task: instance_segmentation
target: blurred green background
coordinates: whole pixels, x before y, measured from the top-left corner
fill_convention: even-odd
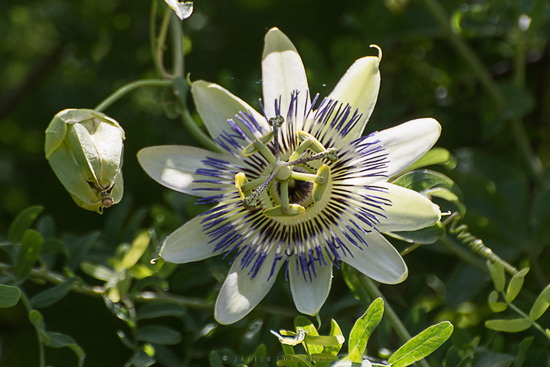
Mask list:
[[[194,14],[182,23],[185,40],[185,70],[192,80],[201,79],[217,82],[256,107],[261,94],[260,62],[265,32],[276,25],[294,42],[306,65],[311,91],[325,97],[348,67],[359,57],[377,54],[369,45],[376,44],[383,49],[381,94],[366,131],[380,130],[414,118],[435,117],[444,127],[438,145],[449,149],[459,161],[456,171],[444,171],[462,187],[470,230],[496,252],[515,265],[530,264],[533,270],[527,280],[527,304],[550,281],[550,240],[548,212],[550,175],[544,172],[550,163],[550,7],[547,0],[440,1],[454,32],[467,42],[508,102],[500,109],[433,16],[426,1],[414,0],[279,1],[263,0],[196,0]],[[77,207],[57,179],[43,156],[44,130],[53,116],[64,108],[92,108],[118,88],[137,79],[157,77],[152,59],[149,39],[151,3],[146,1],[56,0],[30,1],[2,1],[0,8],[0,233],[4,233],[15,216],[29,205],[43,205],[56,236],[80,235],[102,230],[98,254],[112,254],[119,243],[132,240],[135,233],[115,221],[122,217],[148,227],[160,212],[166,217],[159,234],[163,236],[201,211],[192,198],[169,191],[149,179],[136,162],[136,152],[146,146],[164,144],[195,144],[179,120],[166,117],[167,90],[145,87],[126,96],[104,111],[122,125],[126,133],[124,165],[125,196],[121,204],[100,216]],[[438,243],[418,250],[405,257],[412,275],[402,285],[382,288],[414,333],[439,319],[450,319],[458,327],[453,344],[464,344],[478,334],[494,353],[509,353],[527,334],[490,334],[482,325],[488,315],[486,296],[490,288],[489,276],[465,263]],[[119,341],[115,331],[124,326],[104,308],[102,300],[72,295],[43,312],[49,328],[72,335],[88,353],[87,366],[122,366],[130,353]],[[219,330],[209,339],[194,340],[204,325],[214,322],[210,311],[190,310],[180,325],[185,337],[194,342],[192,350],[173,348],[174,355],[189,356],[190,365],[202,366],[209,351],[226,345],[245,351],[252,347],[234,335],[243,335],[257,318],[290,329],[292,316],[274,316],[261,310],[253,312],[247,322]],[[22,307],[0,310],[0,366],[33,366],[36,362],[36,338]],[[212,299],[228,265],[224,260],[212,259],[205,265],[195,264],[178,269],[171,280],[171,292]],[[350,293],[337,270],[332,291],[320,315],[327,321],[336,317],[343,328],[364,311]],[[517,132],[509,120],[520,121],[535,157],[540,161],[541,173],[531,173],[517,147]],[[286,283],[281,280],[264,302],[292,311],[294,306]],[[49,363],[56,366],[76,365],[69,351],[48,349]],[[530,358],[544,361],[545,344],[539,339]],[[41,289],[38,283],[28,288],[31,293]],[[169,51],[165,57],[170,68]]]

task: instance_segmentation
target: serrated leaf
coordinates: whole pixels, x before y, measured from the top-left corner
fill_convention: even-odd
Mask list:
[[[66,281],[37,294],[31,298],[30,304],[35,308],[42,308],[50,306],[54,304],[66,296],[70,292],[71,288],[78,280],[77,278],[71,278]]]
[[[156,303],[148,304],[138,309],[137,314],[137,319],[149,319],[161,317],[171,316],[178,317],[184,315],[186,312],[186,308],[183,306],[175,303],[165,302],[160,303]]]
[[[485,326],[490,329],[503,332],[507,332],[511,333],[523,331],[527,329],[532,325],[532,320],[525,318],[519,318],[515,319],[501,319],[489,320],[485,322]]]
[[[0,308],[7,308],[15,306],[18,302],[22,293],[18,287],[0,284]]]
[[[150,343],[154,344],[171,345],[177,344],[181,342],[182,338],[180,332],[171,328],[163,326],[157,325],[149,325],[138,328],[136,335],[136,340]]]
[[[498,301],[499,296],[499,292],[495,290],[494,290],[489,294],[488,299],[488,304],[492,311],[492,312],[496,313],[501,312],[507,309],[508,305],[506,303]]]
[[[371,334],[381,321],[384,311],[384,303],[382,298],[376,298],[371,304],[366,311],[355,323],[349,335],[349,344],[348,349],[350,352],[357,348],[361,354],[365,351],[368,340]],[[354,362],[360,362],[360,360],[351,360]]]
[[[534,303],[530,311],[529,315],[530,319],[534,321],[540,318],[546,311],[550,305],[550,284],[548,284],[543,291],[539,294]]]
[[[41,235],[36,231],[28,229],[24,233],[21,242],[21,246],[17,258],[15,272],[17,278],[21,279],[27,276],[30,272],[35,263],[39,258],[40,253],[42,249],[43,239]]]
[[[389,358],[388,362],[394,367],[408,366],[424,358],[429,355],[441,346],[451,335],[453,331],[453,326],[449,321],[445,321],[438,324],[431,326],[411,339],[401,347]]]
[[[523,268],[511,278],[506,291],[505,297],[508,302],[512,302],[516,298],[520,291],[523,285],[525,276],[528,272],[530,268]]]
[[[21,241],[25,232],[35,220],[43,210],[43,206],[33,206],[26,209],[19,213],[11,224],[9,228],[7,237],[9,241],[15,244]]]
[[[504,268],[502,264],[498,262],[492,262],[489,260],[487,260],[486,264],[490,272],[496,290],[500,292],[503,292],[505,288],[505,273]]]

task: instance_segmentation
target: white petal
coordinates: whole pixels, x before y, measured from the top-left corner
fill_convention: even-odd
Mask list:
[[[435,119],[429,118],[422,118],[409,121],[392,128],[387,129],[373,135],[373,139],[379,139],[389,155],[388,174],[391,177],[403,171],[427,152],[435,143],[439,137],[441,132],[441,126]]]
[[[391,206],[384,206],[384,213],[387,218],[379,218],[380,222],[376,227],[380,232],[399,231],[407,231],[419,229],[434,225],[441,217],[440,208],[424,196],[415,191],[399,186],[391,184],[382,185],[388,189],[387,197],[392,201]]]
[[[203,227],[201,223],[202,217],[199,216],[194,218],[175,231],[167,237],[162,245],[160,252],[160,256],[165,260],[172,263],[185,263],[202,260],[217,255],[214,251],[215,243],[210,243],[211,239],[203,232]]]
[[[281,99],[281,115],[286,118],[291,98],[291,93],[297,90],[300,94],[299,95],[298,111],[304,111],[304,107],[307,102],[309,106],[308,84],[303,62],[296,49],[288,37],[277,28],[271,28],[265,36],[265,42],[262,60],[262,78],[263,100],[265,112],[267,117],[275,117],[275,100]]]
[[[235,135],[230,126],[227,120],[232,119],[250,139],[255,139],[267,133],[270,129],[265,118],[245,102],[222,87],[216,84],[200,80],[192,83],[191,91],[196,108],[212,138],[217,140],[224,131],[229,133]],[[240,112],[250,113],[260,126],[261,131],[252,131],[244,125],[235,117]]]
[[[140,164],[149,176],[161,184],[171,189],[191,195],[203,197],[213,195],[213,191],[199,190],[199,188],[204,188],[209,186],[209,184],[192,182],[199,176],[195,175],[195,171],[200,168],[205,168],[203,161],[209,157],[235,164],[233,156],[225,155],[194,147],[184,146],[155,146],[145,148],[139,151],[137,157]],[[235,189],[231,185],[227,185],[227,190]]]
[[[306,281],[302,274],[297,273],[295,258],[290,261],[289,267],[290,275],[290,280],[292,295],[297,309],[302,313],[310,315],[316,315],[326,300],[330,291],[332,278],[332,265],[326,266],[318,266],[316,269],[316,276],[312,277],[312,281]]]
[[[346,137],[343,141],[348,141],[353,140],[361,136],[368,120],[372,113],[377,100],[380,84],[379,62],[378,57],[367,56],[356,60],[343,76],[327,98],[337,100],[345,105],[349,104],[353,110],[357,109],[362,113],[362,117]]]
[[[216,301],[214,317],[221,324],[231,324],[238,321],[248,314],[265,296],[269,291],[276,280],[278,272],[285,261],[279,261],[272,277],[268,280],[274,256],[268,256],[263,264],[254,278],[252,278],[247,269],[242,270],[240,263],[242,256],[241,254],[233,263]]]
[[[398,251],[380,234],[374,230],[364,236],[369,246],[360,250],[342,235],[340,239],[344,241],[354,256],[348,254],[340,259],[358,270],[358,271],[379,282],[389,284],[396,284],[405,280],[408,274],[408,270],[406,265]]]

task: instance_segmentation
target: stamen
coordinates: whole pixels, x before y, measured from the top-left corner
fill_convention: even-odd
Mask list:
[[[283,116],[278,115],[277,117],[270,118],[268,122],[269,122],[270,126],[272,126],[273,130],[272,132],[274,140],[275,156],[277,160],[279,159],[280,151],[278,137],[278,131],[279,127],[283,124],[284,120]]]

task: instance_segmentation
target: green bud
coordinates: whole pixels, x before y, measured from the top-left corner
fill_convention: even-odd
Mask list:
[[[46,130],[45,145],[45,155],[56,175],[78,205],[85,209],[102,213],[104,208],[109,207],[119,202],[123,195],[123,182],[121,169],[122,165],[124,132],[121,126],[113,119],[97,111],[85,109],[67,109],[58,113],[53,119]]]

